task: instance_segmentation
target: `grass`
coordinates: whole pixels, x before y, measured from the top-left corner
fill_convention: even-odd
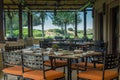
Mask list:
[[[43,38],[54,38],[56,36],[60,36],[64,37],[64,35],[63,35],[58,31],[59,32],[55,31],[54,32],[55,29],[52,30],[54,31],[51,31],[55,33],[54,34],[50,32],[49,30],[46,31],[50,33],[47,34],[45,30],[45,37]],[[42,31],[40,30],[35,30],[34,28],[33,33],[34,38],[40,38],[38,39],[42,38]],[[91,34],[92,32],[93,31],[89,29],[88,31],[87,29],[87,36],[90,40],[91,39],[93,38],[93,34]],[[28,37],[28,29],[27,28],[23,28],[23,36],[24,38]],[[78,38],[83,38],[83,30],[78,30]],[[19,30],[13,30],[13,34],[15,35],[12,35],[18,37],[19,33]],[[74,32],[69,32],[71,33],[68,33],[69,38],[74,38]],[[7,33],[8,34],[9,34],[8,30]],[[50,35],[48,34],[51,33]]]

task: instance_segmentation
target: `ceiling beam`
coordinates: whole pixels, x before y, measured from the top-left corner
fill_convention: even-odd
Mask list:
[[[74,11],[80,9],[78,8],[60,8],[57,10],[55,11],[63,11],[61,10],[66,11]],[[35,8],[33,9],[29,9],[32,11],[37,11],[35,10],[39,11],[41,10],[45,10],[50,11],[48,10],[53,11],[55,10],[52,8]],[[11,8],[11,10],[18,10],[18,8]],[[94,9],[86,9],[86,11],[92,11]],[[5,10],[6,12],[8,8],[4,8]],[[24,11],[25,11],[25,10],[24,9]]]
[[[10,1],[14,4],[15,4],[17,3],[13,0]]]
[[[54,4],[25,4],[28,6],[57,6]],[[78,6],[83,6],[85,4],[59,4],[59,6],[75,6],[73,7]],[[6,7],[6,5],[9,6],[18,6],[18,4],[4,4]]]

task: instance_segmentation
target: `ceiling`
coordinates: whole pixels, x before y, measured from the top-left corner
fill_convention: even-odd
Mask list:
[[[4,0],[4,9],[8,9],[8,8],[12,10],[18,10],[18,5],[21,3],[24,10],[32,10],[30,11],[35,10],[78,10],[90,1],[94,1],[92,0]]]

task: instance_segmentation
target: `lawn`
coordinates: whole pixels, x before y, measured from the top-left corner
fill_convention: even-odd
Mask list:
[[[56,36],[60,36],[64,37],[64,35],[60,32],[59,28],[58,30],[54,29],[50,30],[45,30],[44,34],[45,32],[45,37],[43,38],[54,38]],[[34,39],[35,38],[42,38],[42,32],[43,31],[34,29],[33,32]],[[87,37],[90,39],[94,38],[93,37],[93,33],[92,29],[88,29],[87,32]],[[28,29],[27,28],[23,28],[23,37],[26,38],[28,37]],[[74,38],[74,31],[68,31],[68,37],[70,38]],[[78,30],[78,38],[83,38],[83,30]],[[13,35],[14,37],[18,37],[19,31],[20,30],[13,30]],[[9,31],[7,31],[7,35],[9,35]]]

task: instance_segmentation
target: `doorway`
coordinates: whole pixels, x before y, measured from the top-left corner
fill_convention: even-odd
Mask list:
[[[119,35],[118,37],[119,33],[119,7],[116,7],[112,8],[111,12],[112,10],[112,16],[111,14],[112,21],[111,19],[112,23],[112,53],[114,53],[119,52],[117,50],[119,43]]]

